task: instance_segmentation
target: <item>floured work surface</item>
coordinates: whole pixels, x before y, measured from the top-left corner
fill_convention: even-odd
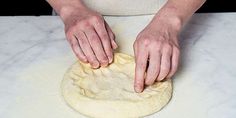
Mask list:
[[[85,64],[79,61],[74,64],[66,73],[62,82],[61,88],[63,96],[68,105],[77,111],[87,116],[98,118],[130,118],[146,116],[154,113],[160,110],[167,104],[171,97],[172,93],[171,79],[164,82],[158,82],[153,85],[148,87],[141,93],[136,93],[133,88],[135,62],[133,57],[125,54],[120,53],[116,53],[114,57],[114,62],[110,65],[108,67],[96,69],[92,69],[89,64]]]

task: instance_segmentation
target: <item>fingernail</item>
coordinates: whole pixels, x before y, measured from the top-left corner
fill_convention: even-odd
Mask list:
[[[151,81],[150,80],[146,80],[145,83],[146,85],[150,85],[151,83]]]
[[[137,93],[141,93],[142,91],[142,87],[140,86],[135,86],[135,90]]]
[[[165,78],[158,78],[157,81],[159,82],[163,80]]]
[[[117,49],[118,47],[117,43],[114,41],[113,44],[114,44],[113,47],[114,45],[113,49]]]
[[[112,57],[108,57],[109,63],[112,63],[113,60]]]
[[[166,78],[164,77],[159,80],[161,81],[165,79]]]
[[[118,46],[115,42],[115,50],[116,48],[117,50]]]
[[[100,65],[102,66],[100,67],[105,67],[109,65],[106,63],[104,63]]]
[[[99,67],[99,63],[98,62],[94,62],[92,65],[93,68],[98,68]]]
[[[84,58],[81,60],[85,63],[87,63],[88,62],[86,58]]]

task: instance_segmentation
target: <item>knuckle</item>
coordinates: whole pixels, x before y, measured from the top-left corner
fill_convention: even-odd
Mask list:
[[[108,38],[106,33],[104,32],[103,32],[100,37],[101,37],[101,40],[107,40],[107,38]]]
[[[78,28],[86,28],[90,27],[90,23],[86,20],[81,20],[83,21],[78,21],[76,25]]]
[[[71,39],[69,37],[67,40],[72,48],[76,48],[75,47],[76,44],[74,43],[76,42]]]
[[[146,63],[142,62],[138,64],[137,63],[137,68],[145,69],[144,68],[146,67]]]
[[[99,39],[97,39],[99,38],[95,36],[93,37],[92,38],[90,42],[93,46],[97,46],[97,45],[101,43]],[[92,47],[94,48],[96,47]]]
[[[150,39],[148,38],[143,38],[137,41],[137,45],[142,45],[146,47],[148,47],[150,44]]]
[[[75,26],[81,27],[80,26],[85,23],[85,21],[83,20],[79,21],[76,21]]]
[[[166,49],[168,50],[172,49],[172,45],[167,42],[166,42],[163,44]]]
[[[144,36],[140,39],[142,39],[140,43],[142,43],[142,45],[147,46],[152,46],[150,47],[154,46],[157,47],[155,46],[160,45],[158,40],[155,40],[155,38],[151,36]]]
[[[65,30],[65,33],[66,37],[71,38],[69,37],[73,36],[73,34],[74,28],[72,27],[73,28],[69,28]]]
[[[70,39],[70,44],[73,50],[76,52],[76,44],[72,41]]]
[[[97,35],[93,34],[92,33],[91,38],[93,41],[98,41],[98,39]]]
[[[153,40],[151,44],[153,47],[160,48],[162,44],[162,42],[158,40]]]
[[[85,45],[86,43],[82,38],[78,38],[80,46],[81,45]]]
[[[102,16],[98,15],[94,15],[90,17],[91,21],[91,22],[100,23],[102,22]]]
[[[180,50],[179,47],[174,46],[173,48],[174,48],[175,53],[179,55],[180,54]]]
[[[150,44],[150,40],[147,38],[145,38],[141,41],[144,41],[142,43],[146,46]]]
[[[167,39],[163,36],[159,36],[158,39],[161,41],[163,41]]]
[[[154,50],[156,52],[161,53],[161,43],[159,41],[155,41],[152,43],[151,50]]]

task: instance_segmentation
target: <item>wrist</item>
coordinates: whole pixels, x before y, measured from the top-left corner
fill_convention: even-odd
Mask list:
[[[185,19],[173,8],[165,8],[163,9],[162,9],[157,13],[156,14],[154,17],[154,21],[158,22],[161,21],[162,21],[174,28],[176,31],[180,31],[185,23]]]
[[[79,6],[67,5],[65,6],[64,6],[60,9],[59,14],[61,18],[63,21],[64,22],[65,22],[67,18],[68,18],[74,14],[74,15],[78,15],[82,13],[87,9],[85,6]]]

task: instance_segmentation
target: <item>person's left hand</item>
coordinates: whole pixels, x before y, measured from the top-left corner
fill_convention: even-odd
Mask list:
[[[133,46],[134,48],[135,60],[136,64],[135,69],[135,77],[134,88],[136,92],[142,92],[144,88],[144,85],[151,85],[156,81],[160,81],[164,79],[165,78],[169,78],[173,76],[177,69],[178,65],[179,57],[180,53],[178,41],[178,34],[180,30],[181,25],[178,19],[165,17],[166,18],[161,18],[156,16],[144,30],[140,32]]]

